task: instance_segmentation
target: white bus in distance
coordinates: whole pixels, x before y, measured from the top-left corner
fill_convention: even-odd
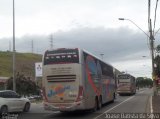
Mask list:
[[[103,104],[110,101],[114,102],[115,97],[116,93],[116,88],[115,73],[113,73],[117,70],[110,65],[104,62],[90,53],[86,52],[88,51],[81,50],[77,48],[73,49],[61,48],[62,49],[48,50],[44,53],[43,60],[43,73],[42,86],[44,103],[44,108],[47,110],[67,111],[84,110],[92,109],[96,110],[101,108]]]
[[[117,81],[118,79],[118,84],[117,93],[120,95],[130,94],[131,95],[136,93],[136,81],[135,77],[131,76],[133,75],[127,74],[122,74],[118,75]]]

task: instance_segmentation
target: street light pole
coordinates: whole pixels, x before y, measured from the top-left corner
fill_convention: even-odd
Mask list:
[[[15,72],[15,10],[14,5],[15,7],[14,2],[14,0],[13,1],[13,61],[12,59],[13,67],[13,90],[16,91],[16,85]]]
[[[150,36],[143,30],[134,22],[132,20],[123,18],[119,18],[119,20],[125,20],[129,21],[142,31],[146,36],[150,38]]]
[[[155,39],[153,35],[152,31],[151,18],[149,21],[149,29],[150,35],[149,35],[144,31],[135,23],[131,20],[130,19],[120,18],[118,19],[121,20],[127,20],[134,24],[137,28],[138,28],[149,38],[150,42],[150,46],[151,50],[150,48],[151,52],[152,64],[152,71],[153,85],[153,91],[155,96],[157,92],[156,89],[156,82],[155,77],[154,62],[154,41]]]
[[[103,55],[105,54],[102,53],[100,54],[103,61]]]

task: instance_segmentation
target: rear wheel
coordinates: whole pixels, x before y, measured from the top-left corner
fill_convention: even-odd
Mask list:
[[[24,107],[23,111],[26,112],[28,112],[30,109],[30,103],[27,102]]]
[[[136,94],[136,90],[135,88],[134,94]]]
[[[115,94],[114,92],[113,97],[111,101],[113,103],[115,98]]]
[[[101,95],[98,100],[98,110],[102,108],[102,100]]]
[[[95,104],[93,110],[93,111],[97,111],[98,107],[98,98],[96,96],[95,100]]]

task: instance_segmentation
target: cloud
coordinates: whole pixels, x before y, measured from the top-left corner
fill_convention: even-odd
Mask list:
[[[143,33],[136,32],[126,27],[122,27],[117,29],[107,29],[103,27],[90,28],[86,27],[81,27],[83,28],[77,28],[67,31],[59,31],[53,34],[53,42],[54,48],[65,47],[78,47],[82,49],[85,49],[99,57],[102,52],[104,55],[104,59],[110,61],[125,60],[129,60],[138,58],[144,55],[148,55],[149,54],[149,50],[147,44],[147,39]],[[25,35],[25,36],[17,38],[16,39],[16,50],[20,52],[31,52],[32,50],[32,41],[33,39],[33,44],[34,52],[43,53],[45,50],[50,48],[50,36],[48,35]],[[12,42],[12,38],[6,38],[4,39],[0,39],[0,40],[4,42],[5,46],[1,46],[1,50],[7,49],[8,51],[9,41]]]
[[[133,1],[123,0],[120,1],[116,0],[109,1],[103,0],[77,0],[79,1],[71,0],[32,0],[15,0],[15,24],[16,46],[16,52],[32,52],[32,39],[33,41],[33,49],[35,53],[42,53],[46,50],[50,48],[50,34],[48,34],[53,32],[53,38],[54,48],[65,47],[77,47],[85,49],[99,57],[102,52],[104,54],[103,59],[107,62],[117,64],[119,61],[122,66],[122,62],[127,65],[135,63],[134,61],[142,58],[142,56],[149,56],[150,53],[147,42],[147,37],[132,24],[128,21],[119,21],[118,18],[121,17],[128,18],[132,20],[139,26],[144,30],[148,29],[147,24],[147,17],[148,13],[146,8],[148,3],[146,0],[137,0]],[[0,20],[1,18],[0,27],[1,25],[0,34],[1,32],[0,38],[1,44],[0,50],[6,51],[12,49],[12,44],[12,27],[12,1],[4,0],[0,0]],[[151,6],[155,6],[155,2],[153,1]],[[158,40],[155,40],[156,44],[160,44]],[[158,22],[156,24],[156,30],[159,25]],[[154,19],[154,14],[150,16]],[[156,20],[159,21],[159,17],[158,16]],[[156,38],[158,39],[159,35],[157,34]],[[138,66],[140,63],[137,63]],[[132,68],[134,67],[130,65]]]
[[[111,64],[117,68],[122,71],[129,71],[127,72],[133,74],[138,77],[141,73],[141,76],[145,74],[150,77],[151,73],[147,73],[147,74],[144,72],[150,72],[151,68],[142,67],[144,66],[142,65],[148,65],[146,66],[151,67],[150,53],[147,43],[147,38],[143,33],[132,30],[127,27],[121,27],[117,29],[107,29],[103,27],[98,27],[92,28],[86,27],[83,27],[79,28],[75,28],[68,31],[59,31],[52,34],[53,36],[53,44],[54,48],[79,48],[84,49],[88,51],[98,57],[101,58],[100,54],[102,53],[104,54],[103,59],[106,62]],[[50,34],[46,35],[26,35],[22,37],[16,37],[16,51],[19,52],[31,52],[32,50],[32,40],[33,42],[33,47],[34,53],[39,53],[43,54],[45,50],[50,49]],[[9,42],[12,43],[12,38],[1,38],[0,40],[3,45],[1,45],[0,50],[9,50]],[[147,56],[145,59],[141,56]],[[134,74],[133,72],[140,72]],[[145,60],[147,60],[146,64],[145,64]]]
[[[124,27],[117,29],[106,29],[102,27],[97,27],[99,28],[88,28],[74,29],[67,32],[57,32],[57,34],[55,34],[55,43],[56,41],[58,48],[59,46],[66,47],[64,46],[75,47],[79,47],[87,50],[97,55],[98,56],[102,53],[104,54],[104,58],[110,60],[114,61],[119,60],[126,60],[136,58],[136,53],[138,57],[149,54],[149,50],[147,44],[147,40],[146,36],[142,33],[136,32],[130,29]]]
[[[126,0],[117,1],[117,0],[108,1],[104,0],[75,0],[33,0],[15,0],[15,26],[16,36],[22,36],[26,34],[43,34],[43,33],[47,34],[52,32],[56,32],[59,30],[70,30],[75,27],[83,26],[87,26],[96,27],[103,26],[106,28],[110,27],[111,28],[117,28],[120,26],[124,26],[128,25],[134,29],[138,29],[133,25],[127,21],[123,22],[118,21],[118,17],[123,17],[128,18],[132,20],[143,29],[148,29],[147,24],[147,11],[146,6],[148,3],[144,0],[139,1],[139,0],[130,1]],[[12,1],[6,0],[0,0],[0,20],[1,18],[0,27],[0,34],[1,32],[0,38],[5,36],[12,36]]]

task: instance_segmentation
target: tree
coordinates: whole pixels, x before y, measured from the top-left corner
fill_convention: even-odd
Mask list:
[[[37,94],[39,90],[39,88],[34,81],[29,78],[30,77],[25,77],[24,75],[17,73],[16,78],[16,89],[17,93],[19,93],[21,95],[30,95]],[[8,80],[7,85],[7,89],[12,90],[13,88],[13,78],[12,77]]]
[[[160,45],[157,45],[156,50],[159,54],[160,52]]]
[[[153,83],[152,79],[149,78],[139,77],[136,79],[137,85],[137,87],[150,87],[154,84]]]

